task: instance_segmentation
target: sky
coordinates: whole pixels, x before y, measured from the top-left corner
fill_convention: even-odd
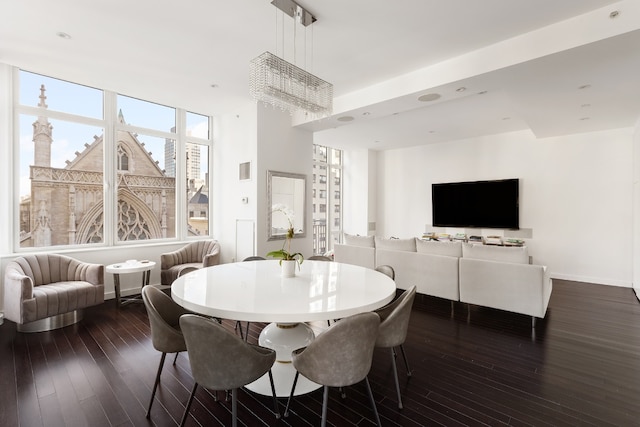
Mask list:
[[[40,86],[45,85],[46,104],[48,109],[97,119],[103,119],[103,95],[102,90],[63,81],[32,73],[21,71],[19,79],[19,101],[21,105],[37,107],[40,100]],[[103,128],[59,120],[49,119],[53,127],[52,133],[51,166],[55,168],[65,168],[67,160],[72,161],[76,156],[75,152],[82,152],[85,148],[85,144],[91,144],[94,140],[94,136],[102,136]],[[175,109],[161,105],[128,97],[123,95],[117,95],[117,110],[122,112],[125,122],[131,125],[169,132],[176,125]],[[21,115],[19,119],[20,147],[20,197],[30,194],[29,165],[33,164],[34,146],[33,141],[33,124],[38,118],[34,116]],[[165,139],[146,135],[139,134],[138,139],[145,143],[145,147],[158,162],[159,169],[164,169],[164,149]],[[186,118],[188,134],[206,139],[208,130],[208,117],[188,112]],[[201,160],[207,159],[207,147],[202,147]],[[206,168],[207,162],[201,161],[202,168]]]

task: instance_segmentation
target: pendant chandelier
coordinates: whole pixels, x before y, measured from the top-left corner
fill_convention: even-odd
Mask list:
[[[321,118],[331,115],[333,103],[333,85],[325,81],[303,69],[267,51],[250,61],[250,76],[249,85],[250,95],[255,99],[279,108],[292,114],[296,112],[303,112],[308,118],[315,119]],[[272,0],[272,4],[306,27],[316,21],[315,17],[292,0]]]

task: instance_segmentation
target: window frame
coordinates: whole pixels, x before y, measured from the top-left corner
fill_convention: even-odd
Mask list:
[[[11,88],[9,92],[8,113],[12,128],[10,132],[13,143],[10,151],[12,162],[9,182],[5,188],[10,188],[13,195],[12,204],[8,209],[11,213],[12,232],[8,239],[7,248],[14,253],[23,253],[82,249],[132,245],[151,245],[165,242],[190,240],[212,236],[212,222],[211,194],[209,194],[208,234],[190,237],[188,231],[186,166],[184,161],[185,155],[187,142],[208,146],[207,184],[209,189],[213,189],[212,176],[214,146],[213,137],[213,117],[177,107],[168,107],[175,110],[176,118],[175,132],[165,131],[130,125],[118,122],[117,99],[118,95],[131,96],[107,90],[16,67],[10,67],[9,75],[5,75]],[[104,187],[102,195],[103,202],[104,234],[102,242],[94,243],[24,247],[20,247],[20,158],[22,154],[20,144],[20,118],[24,115],[37,117],[44,116],[49,120],[60,120],[74,124],[93,126],[103,128],[103,177]],[[145,240],[118,241],[116,227],[118,198],[117,194],[118,140],[117,136],[119,131],[156,137],[174,139],[176,144],[175,199],[175,236]],[[103,95],[103,115],[101,119],[54,110],[48,108],[20,104],[20,76],[22,71],[61,81],[101,90]],[[186,117],[190,112],[207,118],[208,128],[208,138],[187,135]],[[165,105],[151,100],[142,100],[153,104]]]

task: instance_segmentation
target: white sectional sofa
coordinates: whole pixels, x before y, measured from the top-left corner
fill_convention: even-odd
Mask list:
[[[520,248],[464,244],[463,249],[463,255],[460,259],[460,278],[459,285],[461,302],[494,308],[532,316],[532,326],[535,326],[535,318],[544,318],[546,313],[552,289],[552,281],[546,266],[529,264],[529,257],[526,246]]]
[[[418,293],[499,309],[532,316],[532,325],[536,318],[544,318],[552,290],[552,283],[546,266],[529,264],[529,255],[526,247],[505,247],[457,242],[441,242],[418,239],[386,239],[370,236],[354,236],[345,234],[345,244],[334,245],[335,260],[371,268],[381,265],[390,265],[395,269],[397,287],[404,290],[415,284]]]

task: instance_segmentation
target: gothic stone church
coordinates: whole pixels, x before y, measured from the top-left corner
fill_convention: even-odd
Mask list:
[[[51,168],[51,151],[55,149],[52,126],[46,117],[40,116],[33,124],[34,160],[30,167],[31,195],[20,202],[20,247],[36,247],[104,242],[104,192],[105,184],[103,176],[103,136],[94,136],[94,142],[86,143],[83,152],[76,152],[75,159],[69,160],[64,168]],[[117,131],[117,181],[107,191],[117,191],[117,241],[156,239],[175,236],[175,178],[167,176],[136,136],[129,132]],[[45,88],[42,84],[39,106],[46,108]],[[118,119],[124,124],[122,113]]]

